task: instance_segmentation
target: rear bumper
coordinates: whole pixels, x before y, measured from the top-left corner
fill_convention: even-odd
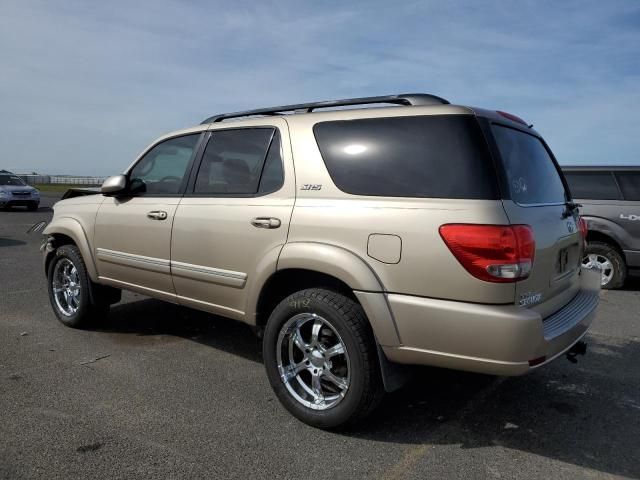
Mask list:
[[[550,361],[566,352],[585,335],[593,319],[598,302],[600,286],[600,272],[581,269],[581,288],[575,297],[561,309],[543,320],[535,311],[513,305],[483,305],[391,294],[387,297],[398,329],[401,345],[381,347],[389,360],[398,363],[427,365],[499,375],[521,375]]]

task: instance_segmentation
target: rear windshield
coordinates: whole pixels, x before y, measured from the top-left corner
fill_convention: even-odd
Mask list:
[[[561,203],[566,201],[564,186],[560,176],[546,148],[539,138],[515,129],[494,124],[492,128],[507,177],[512,200],[521,204],[532,204]]]
[[[498,199],[495,173],[485,140],[475,117],[465,115],[439,116],[393,117],[324,122],[314,125],[314,133],[321,153],[332,180],[339,189],[349,194],[378,196],[468,199]]]

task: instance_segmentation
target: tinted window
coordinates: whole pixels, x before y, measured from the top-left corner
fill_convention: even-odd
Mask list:
[[[202,194],[253,194],[257,193],[262,171],[274,132],[274,128],[250,128],[246,129],[239,129],[214,131],[207,145],[196,179],[194,192]]]
[[[564,187],[560,175],[543,143],[536,137],[512,128],[493,125],[492,129],[499,149],[507,179],[512,200],[518,203],[527,204],[559,203],[566,201]]]
[[[130,173],[130,181],[133,186],[140,181],[144,186],[143,191],[149,194],[176,194],[180,192],[180,188],[188,166],[199,138],[200,134],[193,134],[185,136],[172,138],[156,145],[134,166]]]
[[[265,194],[278,190],[282,185],[284,181],[284,177],[282,160],[280,134],[276,131],[272,140],[262,173],[258,193]]]
[[[625,200],[636,201],[640,201],[640,173],[617,173],[616,176],[621,189]]]
[[[569,185],[571,193],[573,198],[591,199],[598,200],[620,200],[621,196],[614,178],[610,172],[583,172],[579,173],[573,172],[565,172],[565,176]]]
[[[444,116],[399,117],[323,122],[314,126],[314,133],[329,174],[338,188],[345,192],[358,195],[410,197],[489,199],[498,198],[494,170],[479,126],[474,117],[463,115]]]

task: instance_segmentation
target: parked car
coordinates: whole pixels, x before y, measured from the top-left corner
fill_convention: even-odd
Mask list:
[[[106,179],[100,194],[79,196],[57,202],[53,219],[46,229],[45,268],[52,307],[62,324],[80,328],[104,314],[123,288],[249,323],[263,336],[263,355],[267,376],[279,400],[294,416],[317,427],[335,427],[361,418],[375,407],[383,393],[401,385],[404,364],[428,365],[500,375],[522,375],[564,354],[584,353],[583,339],[599,299],[600,274],[580,267],[586,232],[552,153],[538,133],[517,117],[507,113],[452,105],[442,98],[421,93],[291,105],[213,116],[198,126],[162,136],[146,149],[123,174]],[[346,109],[328,108],[389,103],[393,106]]]
[[[602,273],[602,288],[611,289],[622,287],[627,276],[640,274],[640,167],[590,166],[566,166],[563,170],[573,196],[582,205],[580,211],[588,226],[587,246],[583,262],[584,267],[598,267]]]
[[[10,208],[14,206],[25,206],[30,210],[37,211],[40,201],[40,192],[35,188],[26,184],[21,178],[5,170],[0,172],[0,208]]]

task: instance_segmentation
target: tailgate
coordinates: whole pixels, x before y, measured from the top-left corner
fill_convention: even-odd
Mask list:
[[[493,124],[491,129],[497,146],[499,159],[503,168],[503,204],[510,223],[528,225],[533,229],[536,249],[530,277],[516,283],[516,303],[523,307],[536,310],[543,318],[553,313],[569,302],[579,291],[579,276],[583,244],[578,222],[577,210],[571,211],[567,206],[570,197],[565,188],[560,172],[549,149],[539,136],[525,129],[514,128],[505,125]]]

